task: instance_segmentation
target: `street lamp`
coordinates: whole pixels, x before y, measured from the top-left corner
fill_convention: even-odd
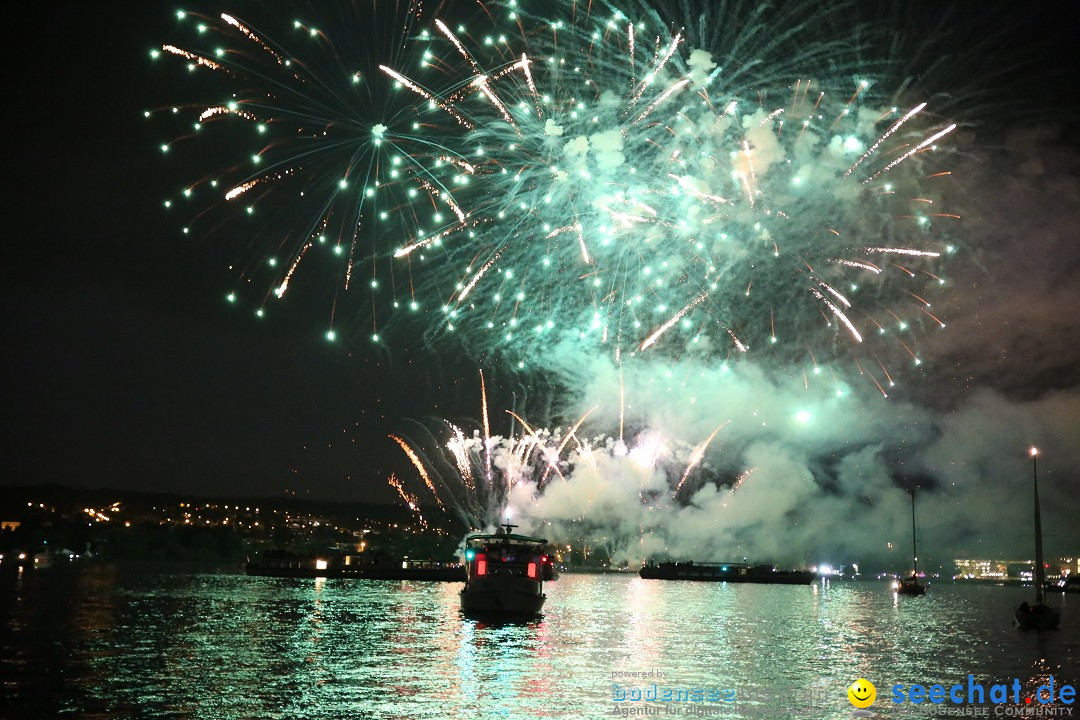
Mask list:
[[[1038,603],[1042,604],[1044,600],[1044,575],[1041,518],[1037,480],[1037,463],[1038,449],[1032,445],[1030,449],[1033,466],[1033,498],[1035,511],[1034,516],[1034,528],[1036,539],[1036,565],[1034,579],[1036,586],[1036,598]]]
[[[1036,564],[1034,578],[1036,592],[1035,605],[1029,606],[1026,602],[1017,608],[1015,614],[1016,623],[1021,629],[1050,630],[1057,629],[1060,621],[1060,609],[1045,605],[1045,569],[1043,555],[1041,520],[1037,481],[1037,462],[1038,448],[1030,447],[1033,473],[1033,496]]]

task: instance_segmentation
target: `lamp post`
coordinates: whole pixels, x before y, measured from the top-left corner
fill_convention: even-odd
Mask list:
[[[1036,564],[1034,576],[1036,587],[1036,599],[1038,604],[1044,604],[1045,590],[1043,551],[1041,527],[1041,516],[1037,480],[1037,463],[1038,449],[1031,446],[1030,453],[1033,465],[1033,487],[1035,544],[1036,556]]]
[[[1045,566],[1044,566],[1040,507],[1037,480],[1037,464],[1038,448],[1030,447],[1030,454],[1032,459],[1035,545],[1036,550],[1034,581],[1036,589],[1036,603],[1031,607],[1025,602],[1015,610],[1015,620],[1018,627],[1025,630],[1057,630],[1060,622],[1060,609],[1046,605],[1045,586]]]

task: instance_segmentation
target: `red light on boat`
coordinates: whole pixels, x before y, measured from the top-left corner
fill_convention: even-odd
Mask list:
[[[486,574],[487,567],[487,563],[486,559],[484,555],[478,555],[476,561],[476,572],[477,576],[482,576]]]
[[[527,573],[529,578],[535,578],[537,574],[537,566],[535,562],[528,563]]]

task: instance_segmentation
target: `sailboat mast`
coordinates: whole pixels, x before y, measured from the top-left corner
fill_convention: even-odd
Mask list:
[[[1034,578],[1036,586],[1036,599],[1038,604],[1043,604],[1045,597],[1045,576],[1041,524],[1041,516],[1037,480],[1037,450],[1032,447],[1034,503],[1035,554],[1036,552]]]
[[[913,577],[917,577],[917,556],[916,535],[915,512],[915,491],[913,487],[911,491],[912,501],[912,527],[913,549]]]

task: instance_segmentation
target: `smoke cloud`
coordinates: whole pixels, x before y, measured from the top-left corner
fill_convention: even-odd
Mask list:
[[[602,434],[568,445],[559,462],[563,477],[551,479],[539,494],[534,483],[520,482],[508,498],[512,513],[528,530],[603,552],[632,566],[650,557],[720,561],[745,559],[791,565],[855,563],[901,571],[911,566],[911,489],[916,490],[920,567],[949,572],[956,557],[1025,559],[1033,556],[1031,446],[1039,447],[1038,472],[1047,556],[1075,554],[1080,545],[1080,530],[1074,521],[1080,451],[1080,392],[1077,387],[1077,318],[1066,309],[1080,302],[1076,249],[1068,246],[1080,203],[1074,176],[1059,171],[1073,166],[1045,129],[1010,137],[1009,150],[991,162],[968,164],[965,238],[981,237],[953,275],[965,278],[952,289],[947,330],[927,341],[929,366],[898,375],[886,398],[866,377],[834,365],[818,371],[684,358],[674,361],[641,353],[618,362],[569,344],[545,350],[573,393],[566,417],[591,413],[583,429],[603,429]],[[720,426],[707,449],[702,444]]]

